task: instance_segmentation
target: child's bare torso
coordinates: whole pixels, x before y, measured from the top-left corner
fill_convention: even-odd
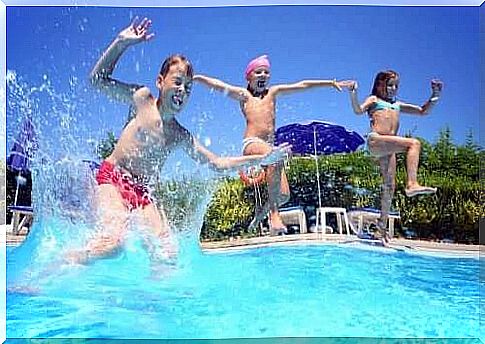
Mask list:
[[[397,135],[399,127],[399,110],[389,108],[385,108],[387,109],[373,110],[369,115],[371,119],[370,123],[372,131],[382,135]]]
[[[270,88],[270,90],[263,97],[249,96],[246,101],[241,102],[241,108],[245,116],[247,124],[244,136],[245,138],[250,137],[257,137],[267,142],[271,143],[274,141],[275,127],[275,97]]]
[[[151,95],[142,99],[135,99],[135,106],[136,116],[130,121],[121,134],[119,139],[112,153],[107,160],[136,176],[153,176],[158,174],[168,157],[181,143],[183,139],[183,131],[181,125],[174,119],[168,122],[163,122],[156,105],[156,101]]]

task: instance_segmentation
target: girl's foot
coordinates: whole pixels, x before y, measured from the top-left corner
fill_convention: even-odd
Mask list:
[[[287,230],[286,226],[282,226],[280,227],[272,227],[270,230],[270,234],[271,236],[284,235],[286,234]]]
[[[436,193],[437,189],[437,188],[422,186],[417,186],[419,187],[407,188],[405,189],[405,193],[407,197],[411,197],[419,195],[428,195]]]
[[[387,229],[383,224],[382,222],[378,221],[377,224],[377,228],[375,233],[375,237],[379,240],[381,241],[383,246],[388,247],[388,245],[391,239],[387,231]]]

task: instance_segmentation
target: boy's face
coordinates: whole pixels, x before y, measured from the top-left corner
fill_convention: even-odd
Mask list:
[[[249,74],[248,78],[248,82],[251,89],[259,93],[262,92],[268,88],[270,76],[270,71],[268,67],[258,67]]]
[[[160,90],[162,99],[166,109],[171,113],[179,113],[186,103],[191,92],[192,86],[192,77],[187,75],[187,66],[183,63],[179,63],[171,66],[168,72],[165,76],[159,75],[157,79],[157,86]]]

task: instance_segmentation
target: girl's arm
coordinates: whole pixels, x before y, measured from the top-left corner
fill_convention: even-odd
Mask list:
[[[302,80],[302,81],[290,84],[276,85],[270,88],[274,94],[287,94],[312,88],[321,87],[333,87],[340,91],[342,90],[341,82],[337,82],[335,78],[334,80]]]
[[[370,96],[361,104],[359,104],[359,102],[357,92],[358,85],[355,81],[350,83],[346,86],[349,88],[350,94],[351,103],[354,113],[359,114],[359,115],[364,113],[367,112],[371,105],[376,101],[376,97],[374,96]]]
[[[433,100],[429,99],[422,105],[421,106],[407,103],[400,103],[400,106],[401,112],[405,113],[421,115],[425,115],[429,114],[429,112],[436,103],[436,101],[431,101]]]
[[[428,114],[432,108],[438,101],[440,97],[443,86],[443,83],[439,80],[432,80],[431,83],[432,93],[430,97],[422,106],[405,103],[400,103],[400,107],[402,112],[413,114],[424,115]]]
[[[206,76],[202,75],[195,75],[193,78],[194,81],[198,81],[207,86],[217,90],[223,92],[232,98],[240,101],[244,101],[248,99],[249,95],[248,91],[241,87],[230,85],[220,80]]]

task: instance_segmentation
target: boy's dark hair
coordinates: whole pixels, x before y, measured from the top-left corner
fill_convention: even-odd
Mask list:
[[[191,78],[193,77],[193,68],[191,62],[183,55],[179,54],[175,54],[166,58],[163,63],[160,70],[159,74],[163,76],[164,77],[166,76],[171,66],[176,64],[183,63],[186,65],[186,75]]]
[[[382,71],[377,74],[375,78],[374,83],[371,94],[380,97],[383,95],[379,94],[378,88],[381,84],[382,83],[386,84],[388,80],[392,78],[398,78],[399,74],[395,71],[391,70],[385,70],[387,71]]]

